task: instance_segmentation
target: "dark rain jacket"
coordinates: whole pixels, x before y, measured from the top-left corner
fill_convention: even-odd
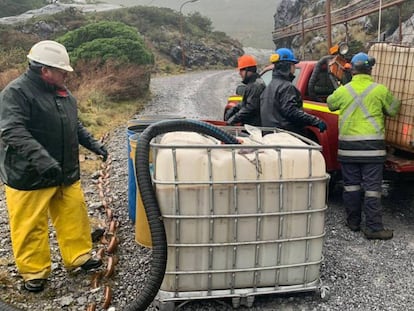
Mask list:
[[[57,92],[56,88],[47,83],[35,72],[29,69],[28,71],[12,82],[0,93],[0,176],[3,182],[13,188],[21,190],[32,190],[55,186],[62,184],[69,185],[80,179],[79,154],[79,143],[95,153],[102,145],[91,136],[78,119],[76,100],[69,91]],[[62,168],[63,180],[48,179],[42,176],[46,171],[58,164]]]
[[[317,117],[311,115],[304,112],[302,108],[303,104],[300,92],[292,83],[289,74],[276,69],[273,72],[272,79],[270,83],[263,92],[261,98],[261,121],[263,127],[275,127],[299,133],[301,133],[304,127],[308,125],[313,126],[317,126],[320,121]]]
[[[244,92],[242,101],[235,107],[233,111],[236,112],[227,120],[227,124],[234,125],[239,123],[243,124],[247,124],[255,126],[261,126],[260,109],[260,98],[261,94],[265,88],[265,84],[263,80],[259,76],[256,72],[254,75],[250,76],[249,82],[247,84]]]

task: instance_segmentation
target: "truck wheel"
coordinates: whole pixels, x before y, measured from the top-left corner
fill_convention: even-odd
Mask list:
[[[342,183],[341,174],[338,172],[331,172],[330,174],[329,172],[330,178],[328,184],[328,188],[329,194],[332,194],[338,191],[342,191]]]

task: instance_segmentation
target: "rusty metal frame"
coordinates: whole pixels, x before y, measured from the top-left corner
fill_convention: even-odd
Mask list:
[[[341,24],[373,13],[379,10],[380,2],[379,0],[362,0],[356,3],[353,3],[339,9],[332,11],[330,15],[331,25]],[[276,29],[272,32],[273,41],[276,41],[280,39],[289,37],[320,29],[327,27],[327,18],[326,14],[321,14],[319,15],[304,19],[287,26]],[[384,9],[394,6],[403,4],[407,0],[383,0],[381,7]]]

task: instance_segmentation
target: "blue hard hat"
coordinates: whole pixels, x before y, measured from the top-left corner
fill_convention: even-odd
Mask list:
[[[375,58],[371,57],[365,53],[361,52],[354,55],[351,60],[352,67],[364,67],[369,68],[375,65]]]
[[[279,55],[278,60],[279,61],[286,61],[291,62],[296,64],[300,61],[296,59],[294,55],[293,51],[287,48],[280,48],[276,50],[275,53]]]

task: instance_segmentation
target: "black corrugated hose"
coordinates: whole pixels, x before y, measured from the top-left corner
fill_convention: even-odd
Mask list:
[[[154,123],[145,129],[139,137],[135,155],[135,169],[137,182],[149,224],[153,246],[151,268],[147,281],[143,289],[138,295],[134,301],[127,306],[125,310],[130,311],[144,311],[151,304],[158,292],[162,283],[165,272],[167,260],[167,242],[164,224],[152,184],[151,175],[149,169],[149,159],[150,143],[153,138],[162,134],[176,131],[195,132],[208,135],[217,139],[226,144],[239,144],[239,141],[235,137],[208,123],[196,120],[184,119],[179,119],[175,120],[165,120]]]

